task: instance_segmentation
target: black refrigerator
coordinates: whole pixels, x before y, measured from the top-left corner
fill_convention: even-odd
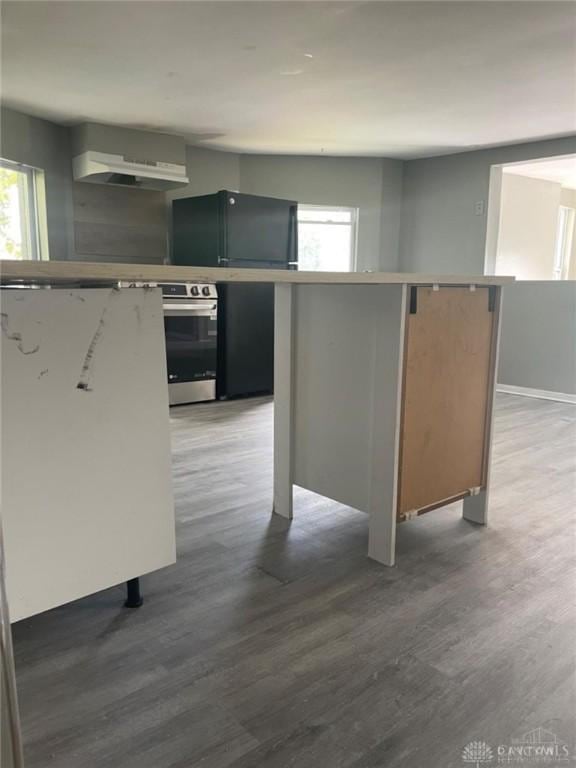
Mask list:
[[[178,265],[264,269],[297,269],[298,253],[297,230],[297,202],[258,196],[222,190],[214,194],[173,200],[173,263]],[[218,285],[218,310],[217,341],[218,352],[216,389],[218,398],[226,398],[273,392],[274,320],[274,287],[270,284],[248,283],[222,284]]]

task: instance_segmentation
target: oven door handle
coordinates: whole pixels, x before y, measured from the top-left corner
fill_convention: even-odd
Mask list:
[[[164,314],[170,316],[182,316],[186,315],[215,317],[217,313],[216,306],[215,304],[209,306],[197,304],[198,305],[186,304],[164,304],[163,307]]]

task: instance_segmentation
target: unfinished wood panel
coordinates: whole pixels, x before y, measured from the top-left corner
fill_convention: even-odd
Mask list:
[[[73,186],[75,246],[76,258],[85,260],[148,263],[162,264],[167,255],[167,210],[164,192],[77,182]]]
[[[415,297],[408,311],[401,444],[399,517],[403,518],[406,513],[436,505],[446,499],[462,497],[468,490],[485,485],[485,452],[487,435],[486,424],[493,358],[491,353],[494,334],[495,311],[490,311],[490,288],[446,287],[435,290],[431,287],[412,287]]]

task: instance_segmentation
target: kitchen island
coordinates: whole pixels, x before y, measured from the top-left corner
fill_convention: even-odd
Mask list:
[[[487,521],[492,405],[497,355],[501,287],[513,278],[446,276],[391,273],[321,273],[63,262],[5,262],[0,263],[2,286],[2,455],[4,475],[2,512],[6,549],[8,589],[13,621],[171,564],[175,559],[174,522],[170,478],[169,425],[160,290],[116,289],[118,282],[271,282],[276,284],[274,511],[288,519],[293,515],[292,490],[296,484],[369,513],[369,556],[393,566],[396,523],[462,498],[465,518],[484,525]]]

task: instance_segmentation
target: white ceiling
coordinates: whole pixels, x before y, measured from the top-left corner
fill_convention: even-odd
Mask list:
[[[576,16],[573,2],[172,2],[168,0],[77,2],[2,2],[2,92],[6,105],[67,124],[88,120],[180,133],[205,146],[249,152],[374,155],[407,158],[568,134],[576,131]]]
[[[576,155],[568,156],[533,162],[508,165],[503,168],[503,172],[514,175],[519,175],[558,183],[567,188],[576,189]]]

